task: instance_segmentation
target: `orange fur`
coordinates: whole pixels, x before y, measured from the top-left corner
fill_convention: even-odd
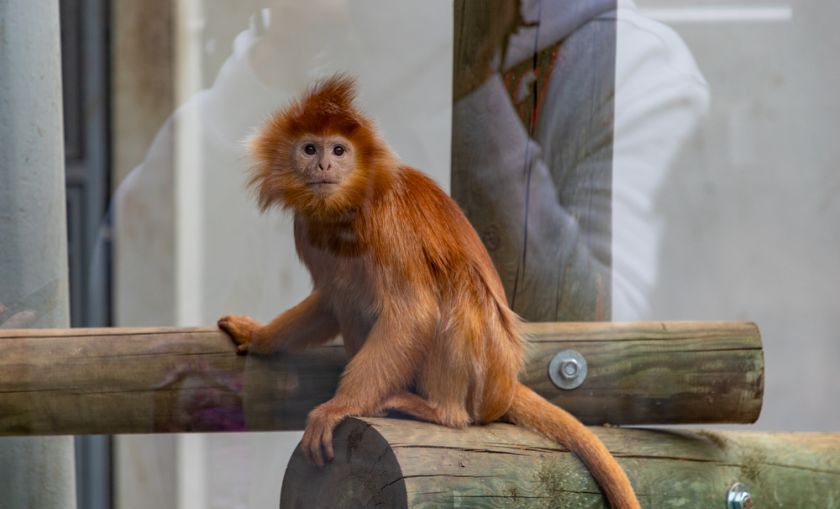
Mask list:
[[[312,274],[314,290],[308,298],[263,327],[247,317],[227,316],[218,324],[234,338],[240,350],[258,353],[299,349],[322,343],[341,333],[350,358],[334,398],[311,411],[301,446],[317,465],[333,458],[332,431],[346,415],[374,415],[390,408],[442,425],[457,427],[506,419],[541,432],[575,451],[591,470],[615,509],[640,507],[625,474],[596,436],[571,416],[543,399],[516,380],[525,360],[518,318],[508,307],[500,279],[483,244],[458,207],[432,180],[415,170],[402,165],[379,137],[369,120],[353,107],[354,89],[352,79],[339,75],[315,85],[303,98],[277,113],[254,139],[250,150],[256,162],[252,180],[261,209],[279,206],[295,213],[295,239],[299,256]],[[314,192],[300,176],[291,153],[301,136],[340,135],[353,143],[354,168],[331,193]]]

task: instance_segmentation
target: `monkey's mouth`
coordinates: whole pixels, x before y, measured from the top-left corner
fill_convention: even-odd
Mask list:
[[[338,182],[336,181],[324,179],[318,179],[320,180],[315,180],[307,182],[308,186],[319,188],[320,187],[328,187],[338,185]]]

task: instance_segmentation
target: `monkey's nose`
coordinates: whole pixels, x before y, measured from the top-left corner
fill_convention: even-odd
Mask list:
[[[323,163],[319,162],[318,165],[319,169],[323,171],[328,170],[330,169],[331,165],[329,163],[325,169]]]

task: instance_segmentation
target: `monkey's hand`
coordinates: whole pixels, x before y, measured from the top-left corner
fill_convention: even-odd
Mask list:
[[[250,345],[254,342],[257,331],[262,328],[262,324],[248,316],[236,315],[227,315],[218,320],[218,327],[227,333],[237,345],[237,353],[243,355],[248,353]]]
[[[318,406],[309,413],[303,437],[301,443],[302,450],[309,460],[319,467],[334,459],[333,438],[333,430],[344,418],[355,413],[348,406],[338,403],[333,399]]]

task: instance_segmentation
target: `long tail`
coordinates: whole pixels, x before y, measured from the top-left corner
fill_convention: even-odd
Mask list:
[[[519,384],[512,404],[506,416],[514,423],[538,432],[556,441],[576,454],[584,463],[600,486],[613,509],[640,509],[640,505],[625,473],[597,436],[588,429],[572,415],[547,401],[525,385]]]

